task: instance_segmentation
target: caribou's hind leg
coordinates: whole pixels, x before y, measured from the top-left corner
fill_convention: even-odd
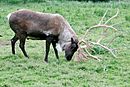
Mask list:
[[[29,57],[26,52],[25,49],[25,45],[24,47],[26,39],[27,36],[25,34],[21,34],[20,37],[20,42],[19,46],[21,49],[25,57],[29,58]]]
[[[19,38],[15,35],[11,40],[12,52],[12,54],[15,54],[15,44],[18,39]]]

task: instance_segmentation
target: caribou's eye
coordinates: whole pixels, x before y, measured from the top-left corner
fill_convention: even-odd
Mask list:
[[[72,51],[77,50],[77,45],[76,44],[72,44],[71,47],[71,49]]]
[[[75,48],[76,46],[76,44],[72,44],[72,47]]]

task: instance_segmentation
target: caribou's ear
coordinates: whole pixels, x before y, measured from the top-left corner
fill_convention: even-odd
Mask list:
[[[75,39],[75,43],[78,44],[79,43],[78,39]]]
[[[79,41],[77,40],[79,39],[75,39],[71,38],[71,43],[76,43],[77,45]]]
[[[74,43],[74,40],[75,39],[71,38],[71,43]]]

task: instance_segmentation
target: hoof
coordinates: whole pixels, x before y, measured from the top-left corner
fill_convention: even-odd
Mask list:
[[[29,59],[29,56],[25,56],[26,59]]]
[[[48,63],[48,60],[44,60],[44,63]]]

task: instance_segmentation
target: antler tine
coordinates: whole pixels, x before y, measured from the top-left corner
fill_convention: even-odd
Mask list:
[[[100,25],[104,19],[108,11],[108,9],[107,9],[100,21],[98,25]]]
[[[109,21],[118,16],[119,12],[119,10],[118,8],[116,14],[106,21],[105,23],[106,25]]]
[[[113,49],[111,49],[108,47],[106,47],[109,45],[113,42],[116,37],[112,38],[112,39],[108,44],[107,46],[100,44],[102,43],[100,43],[102,39],[103,41],[105,37],[106,36],[102,36],[96,41],[98,42],[94,42],[87,40],[86,42],[85,38],[88,33],[89,35],[89,33],[92,29],[102,27],[100,28],[105,28],[105,32],[104,30],[103,33],[106,33],[108,29],[109,28],[115,31],[119,30],[114,27],[112,27],[118,24],[121,24],[119,23],[118,23],[111,25],[106,24],[113,19],[118,16],[119,12],[119,9],[117,9],[117,11],[115,15],[110,18],[109,18],[104,24],[103,21],[105,17],[108,12],[108,10],[106,10],[106,11],[101,19],[97,25],[92,26],[86,30],[86,31],[84,36],[78,44],[79,44],[79,46],[77,56],[78,59],[81,60],[85,58],[86,59],[88,59],[88,57],[91,58],[95,59],[99,61],[101,61],[98,57],[91,54],[88,50],[92,49],[92,47],[96,46],[94,45],[100,46],[100,47],[105,49],[112,54],[112,56],[116,58],[116,56],[112,50]]]

